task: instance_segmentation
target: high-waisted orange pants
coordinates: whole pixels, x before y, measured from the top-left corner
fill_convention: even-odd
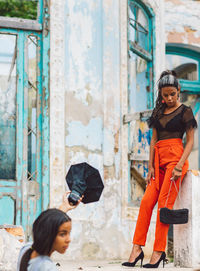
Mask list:
[[[184,151],[181,139],[167,139],[165,140],[161,140],[156,143],[155,148],[154,166],[155,172],[155,179],[152,178],[150,183],[147,187],[144,195],[141,202],[139,213],[134,236],[133,240],[133,244],[137,244],[143,246],[145,245],[148,230],[152,214],[153,209],[158,201],[158,204],[156,226],[155,234],[154,251],[165,251],[167,239],[167,235],[169,227],[169,225],[160,222],[159,213],[159,209],[165,206],[172,209],[177,196],[177,192],[175,186],[172,184],[170,192],[169,197],[166,205],[166,201],[170,187],[173,168],[174,168],[180,159]],[[178,191],[179,189],[179,185],[187,171],[189,165],[187,160],[182,169],[182,177],[175,181]]]

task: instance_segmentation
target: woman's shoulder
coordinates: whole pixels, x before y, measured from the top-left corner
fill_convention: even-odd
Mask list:
[[[193,111],[191,107],[183,104],[183,109],[182,120],[185,126],[185,130],[190,130],[188,129],[194,128],[196,129],[198,125],[197,126],[197,122],[193,113]]]
[[[21,260],[26,251],[31,247],[32,243],[30,242],[26,244],[20,249],[20,250],[18,258],[17,267],[17,271],[19,270]]]
[[[184,104],[181,105],[182,107],[183,112],[188,111],[190,111],[191,113],[192,109],[191,107]]]
[[[184,104],[182,104],[182,109],[183,107],[182,111],[182,115],[184,119],[189,119],[194,118],[194,116],[193,111],[191,107]]]
[[[21,247],[20,252],[20,253],[24,254],[22,253],[24,252],[30,248],[31,248],[32,244],[32,242],[29,242],[25,244]]]
[[[58,271],[58,269],[56,267],[55,263],[53,263],[53,261],[49,258],[51,257],[45,256],[39,256],[35,258],[34,258],[29,261],[28,267],[28,271]]]

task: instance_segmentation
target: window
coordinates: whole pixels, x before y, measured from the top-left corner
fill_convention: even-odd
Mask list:
[[[15,61],[16,47],[16,42],[17,38],[16,35],[8,35],[2,34],[0,37],[0,93],[0,179],[14,179],[16,172],[16,79],[17,81],[16,72],[16,65]]]
[[[148,166],[147,164],[149,147],[149,143],[151,132],[148,128],[146,121],[136,117],[139,114],[145,112],[153,107],[153,103],[154,97],[153,93],[154,77],[154,43],[153,45],[154,37],[153,25],[154,23],[154,14],[152,14],[152,10],[139,1],[129,1],[128,12],[128,43],[129,47],[128,56],[129,56],[128,63],[128,110],[131,117],[129,119],[129,164],[129,174],[130,178],[129,181],[128,198],[129,204],[135,207],[139,206],[142,197],[144,192],[145,185],[143,179],[147,176]]]
[[[31,225],[40,212],[48,206],[49,184],[49,122],[48,112],[49,96],[49,27],[49,1],[37,0],[0,0],[0,223],[13,224],[21,224],[26,230],[26,237],[31,236]]]
[[[140,5],[140,3],[136,1],[130,1],[129,4],[128,14],[129,14],[128,34],[129,54],[129,94],[130,92],[129,101],[129,107],[131,112],[138,111],[143,111],[152,108],[153,104],[153,43],[152,45],[153,37],[153,33],[152,28],[153,20],[152,16],[149,12],[145,6]]]
[[[199,70],[200,64],[200,48],[194,46],[182,44],[172,43],[170,43],[166,45],[166,68],[169,69],[173,69],[176,71],[181,87],[181,91],[182,93],[193,94],[200,94],[200,68]]]
[[[175,70],[179,79],[183,79],[187,80],[194,81],[198,80],[198,68],[199,70],[198,64],[199,64],[197,60],[189,58],[189,57],[179,55],[167,54],[166,57],[166,61],[168,69],[173,70],[171,69]]]
[[[149,50],[149,43],[148,39],[149,31],[149,23],[148,18],[141,8],[133,2],[130,2],[129,9],[129,23],[131,28],[130,29],[130,40],[131,40],[136,44],[137,44],[142,48],[147,51]]]

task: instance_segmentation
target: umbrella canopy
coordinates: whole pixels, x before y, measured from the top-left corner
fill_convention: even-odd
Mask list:
[[[101,177],[98,170],[87,163],[86,162],[77,164],[71,166],[66,176],[66,181],[71,191],[71,193],[69,197],[69,202],[70,200],[70,196],[72,200],[72,195],[78,195],[79,199],[83,194],[84,196],[82,202],[84,203],[88,203],[98,201],[100,197],[104,187]],[[72,203],[76,205],[75,201],[71,200]]]

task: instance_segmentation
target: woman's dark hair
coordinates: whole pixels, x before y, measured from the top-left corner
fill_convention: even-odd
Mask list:
[[[171,86],[177,88],[178,91],[180,87],[177,77],[176,72],[173,70],[167,70],[162,72],[158,81],[158,96],[156,100],[156,104],[151,116],[148,120],[148,123],[149,127],[152,127],[154,122],[160,118],[166,107],[166,103],[162,103],[162,98],[161,91],[163,87]]]
[[[33,243],[31,248],[26,251],[22,257],[20,265],[20,271],[27,271],[28,262],[30,259],[31,254],[34,250],[40,255],[49,255],[51,251],[53,244],[58,232],[59,227],[64,223],[67,222],[71,221],[71,219],[67,214],[60,210],[55,208],[53,209],[49,209],[45,211],[42,212],[34,222],[32,231],[33,233]]]

